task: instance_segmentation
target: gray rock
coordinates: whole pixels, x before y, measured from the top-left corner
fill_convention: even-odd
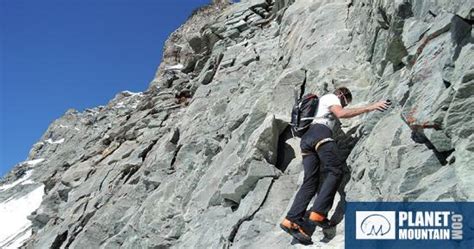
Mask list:
[[[188,42],[192,49],[193,49],[194,53],[198,54],[202,51],[203,47],[202,41],[200,37],[198,36],[193,36]]]
[[[221,0],[195,11],[188,21],[171,34],[165,45],[162,62],[148,90],[142,93],[121,92],[106,105],[81,112],[71,110],[50,125],[45,133],[30,151],[28,160],[43,159],[35,165],[26,162],[20,163],[1,180],[4,187],[30,173],[30,183],[0,191],[0,202],[19,198],[44,185],[43,201],[29,218],[34,233],[25,244],[25,248],[82,248],[86,247],[109,248],[274,248],[303,247],[291,244],[291,238],[278,227],[290,206],[303,176],[298,138],[293,138],[288,130],[289,114],[294,102],[293,89],[299,89],[306,77],[306,91],[322,95],[340,86],[350,87],[354,97],[353,107],[384,99],[392,99],[393,105],[385,112],[374,112],[342,121],[341,128],[335,131],[342,157],[347,158],[348,167],[344,169],[344,181],[331,214],[340,224],[331,231],[315,231],[313,248],[342,248],[344,243],[344,221],[340,210],[344,197],[350,201],[457,201],[474,200],[472,161],[474,157],[473,112],[474,48],[472,44],[472,1],[408,1],[363,2],[292,0],[258,0],[229,4]]]
[[[218,69],[220,63],[223,57],[223,55],[221,54],[217,54],[219,55],[213,56],[208,60],[203,69],[198,77],[198,82],[201,84],[206,85],[210,83]]]

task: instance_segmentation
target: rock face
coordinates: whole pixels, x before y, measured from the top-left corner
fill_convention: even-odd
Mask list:
[[[170,37],[164,48],[164,58],[149,89],[142,93],[121,92],[107,105],[80,112],[72,110],[51,124],[39,143],[33,146],[28,160],[39,159],[30,178],[33,186],[18,185],[0,193],[0,201],[19,193],[20,186],[28,193],[39,186],[45,187],[42,203],[29,217],[33,234],[23,245],[28,248],[288,248],[292,239],[277,227],[288,208],[301,180],[301,158],[298,139],[292,137],[288,129],[289,113],[293,103],[293,89],[300,86],[306,76],[306,90],[322,95],[342,85],[352,89],[355,105],[391,98],[394,105],[386,112],[371,113],[344,121],[337,134],[339,146],[348,163],[339,199],[356,200],[474,200],[473,163],[474,157],[474,43],[473,31],[474,15],[472,1],[401,1],[243,0],[235,5],[220,1],[199,10]],[[327,238],[322,242],[323,233],[318,230],[314,235],[315,247],[342,248],[344,244],[344,225],[342,221],[334,231],[325,231]],[[4,178],[3,183],[8,184],[22,177],[33,166],[23,162]],[[341,221],[342,202],[335,203],[333,220]]]

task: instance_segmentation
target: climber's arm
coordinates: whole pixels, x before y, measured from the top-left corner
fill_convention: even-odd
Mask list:
[[[378,101],[380,102],[373,103],[373,104],[362,107],[352,108],[342,108],[342,107],[338,105],[334,105],[330,107],[330,111],[339,119],[344,118],[351,118],[361,114],[370,112],[375,110],[379,110],[382,111],[387,109],[388,107],[386,101]]]

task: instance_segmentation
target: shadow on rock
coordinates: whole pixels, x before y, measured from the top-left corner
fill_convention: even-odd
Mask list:
[[[336,235],[336,229],[338,224],[343,220],[345,211],[346,203],[346,196],[345,187],[350,180],[351,172],[350,168],[344,162],[343,169],[343,176],[340,185],[338,189],[338,194],[340,195],[340,199],[336,206],[335,210],[330,219],[330,222],[333,226],[327,229],[323,229],[324,238],[320,242],[326,243],[330,242]],[[342,158],[346,161],[352,150],[360,138],[360,135],[356,134],[359,129],[359,125],[354,127],[345,133],[340,129],[337,130],[335,136],[339,150],[340,156]]]
[[[281,133],[278,140],[277,159],[276,167],[282,171],[284,173],[288,166],[291,162],[296,156],[295,152],[291,145],[290,146],[287,142],[288,140],[293,138],[293,136],[291,132],[291,128],[288,124],[287,126]]]

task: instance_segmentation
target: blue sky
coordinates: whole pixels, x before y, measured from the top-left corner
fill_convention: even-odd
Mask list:
[[[32,145],[37,142],[50,123],[64,114],[67,109],[72,108],[80,110],[105,104],[117,93],[124,90],[137,91],[144,91],[151,80],[160,61],[163,46],[168,35],[182,24],[195,8],[208,4],[210,0],[43,0],[0,0],[0,177],[8,172],[16,163],[25,160]]]

